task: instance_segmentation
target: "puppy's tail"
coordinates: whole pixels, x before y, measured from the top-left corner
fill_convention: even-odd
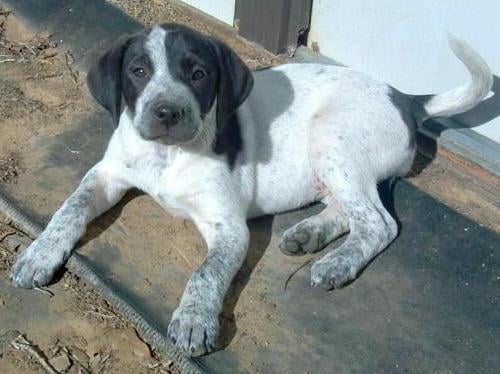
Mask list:
[[[464,112],[472,108],[482,101],[485,96],[489,93],[493,83],[493,76],[488,66],[482,57],[465,42],[449,35],[449,44],[453,52],[465,65],[471,75],[471,81],[463,86],[436,95],[414,96],[421,104],[421,110],[418,116],[421,124],[426,119],[437,117],[447,117]]]

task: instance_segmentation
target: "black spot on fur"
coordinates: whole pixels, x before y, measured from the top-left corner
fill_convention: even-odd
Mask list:
[[[199,104],[202,116],[205,116],[211,108],[217,93],[218,70],[217,65],[217,60],[212,51],[209,38],[185,26],[173,24],[166,24],[161,26],[167,31],[165,38],[166,61],[167,61],[170,73],[175,79],[182,82],[191,90]],[[193,80],[192,78],[194,71],[200,69],[205,73],[205,78],[198,80]]]
[[[140,92],[132,89],[128,81],[124,79],[123,73],[126,69],[124,62],[129,56],[134,56],[139,53],[139,50],[144,43],[145,37],[144,31],[134,35],[126,35],[118,39],[115,43],[104,55],[100,57],[96,63],[90,70],[87,77],[87,81],[89,89],[93,97],[111,114],[115,127],[118,125],[121,112],[122,94],[125,91],[128,95],[128,99],[127,103],[133,107],[133,103],[135,103],[134,94],[137,98]]]
[[[248,96],[253,86],[253,78],[249,69],[233,51],[223,43],[217,40],[201,34],[185,26],[174,24],[161,25],[167,32],[165,44],[170,73],[189,87],[198,101],[202,116],[206,115],[217,97],[216,119],[217,124],[215,141],[213,147],[214,153],[226,155],[231,168],[233,167],[237,156],[243,146],[241,132],[235,112]],[[192,75],[195,69],[202,69],[205,74],[204,78],[200,80],[193,80]]]

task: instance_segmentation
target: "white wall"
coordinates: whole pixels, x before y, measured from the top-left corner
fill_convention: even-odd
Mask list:
[[[313,8],[309,38],[309,43],[317,42],[322,53],[347,66],[355,67],[389,83],[404,92],[417,94],[438,93],[464,83],[468,78],[468,74],[461,63],[453,56],[447,45],[446,30],[467,41],[484,57],[496,75],[500,75],[500,0],[313,0]],[[474,129],[500,143],[500,91],[493,98],[467,117],[461,117],[461,121],[475,125],[486,123]],[[500,90],[500,80],[495,87]]]
[[[235,0],[182,0],[186,3],[232,26],[233,26],[234,17],[235,11]]]

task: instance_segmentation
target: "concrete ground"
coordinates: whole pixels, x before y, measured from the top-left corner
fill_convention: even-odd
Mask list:
[[[252,249],[228,296],[221,320],[223,328],[221,350],[200,360],[212,372],[402,372],[492,372],[498,365],[500,315],[498,309],[500,293],[498,180],[485,184],[448,159],[439,158],[395,189],[395,207],[402,224],[401,237],[365,271],[357,281],[344,289],[328,293],[308,287],[309,268],[313,257],[286,257],[277,250],[278,235],[302,216],[312,214],[318,207],[273,218],[268,217],[252,222]],[[47,34],[30,32],[13,15],[2,11],[0,17],[0,60],[11,59],[0,64],[1,97],[0,186],[34,216],[45,221],[77,184],[82,175],[101,155],[111,131],[107,115],[88,98],[83,75],[73,66],[72,55],[49,40]],[[165,372],[176,370],[166,357],[162,361],[108,305],[70,274],[49,288],[54,297],[42,292],[17,290],[7,280],[8,266],[17,247],[12,240],[24,237],[6,223],[0,233],[0,254],[4,265],[0,269],[0,372],[31,372],[40,370],[39,360],[26,361],[25,352],[15,350],[11,343],[20,333],[39,348],[48,361],[56,359],[69,372]],[[120,205],[93,223],[79,251],[91,259],[104,277],[120,287],[160,326],[166,327],[188,277],[204,257],[204,246],[192,223],[170,217],[146,196],[130,193]],[[146,24],[169,21],[183,22],[228,41],[253,68],[283,61],[227,32],[223,27],[169,1],[112,1],[108,2],[119,6],[131,17]]]

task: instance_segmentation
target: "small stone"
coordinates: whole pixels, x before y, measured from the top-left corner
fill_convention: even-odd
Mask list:
[[[85,366],[87,366],[89,361],[89,356],[82,350],[76,347],[72,346],[70,347],[70,351],[72,355],[78,361]]]
[[[151,357],[151,352],[149,346],[143,341],[139,337],[135,329],[131,328],[118,329],[106,328],[103,333],[103,338],[106,338],[110,343],[111,348],[114,350],[131,352],[139,357],[146,358],[146,359]]]
[[[38,32],[38,37],[42,39],[47,39],[51,37],[51,33],[50,35],[49,31],[45,30],[43,31],[39,33]]]
[[[143,341],[138,337],[136,330],[132,328],[127,328],[129,329],[125,329],[125,335],[127,336],[126,340],[128,340],[131,344],[130,348],[135,355],[139,357],[146,358],[151,358],[151,352],[149,346]]]
[[[59,54],[60,50],[57,48],[52,48],[48,47],[50,48],[45,49],[42,51],[40,56],[45,59],[51,58],[56,56]]]
[[[56,371],[61,372],[65,371],[66,370],[71,366],[71,362],[69,358],[65,355],[61,355],[53,358],[49,360],[49,362]]]

